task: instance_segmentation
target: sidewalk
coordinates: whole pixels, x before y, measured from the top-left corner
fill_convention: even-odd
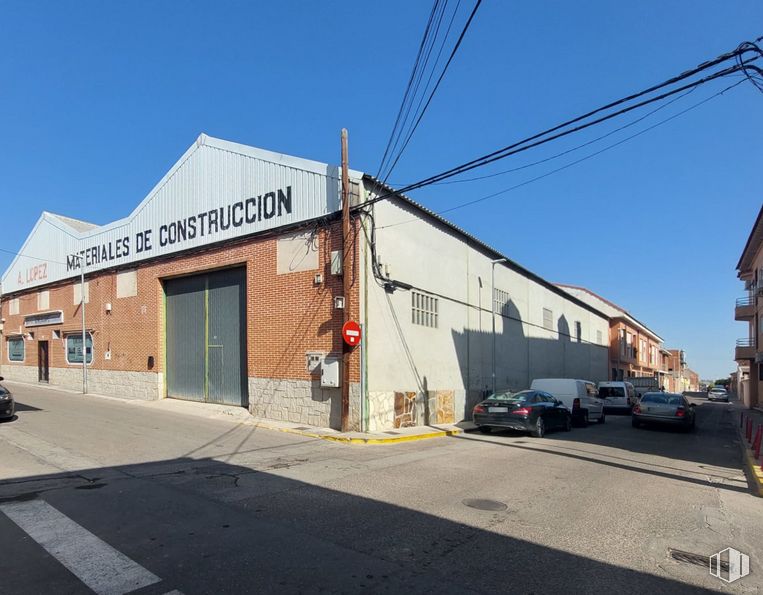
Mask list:
[[[754,493],[763,497],[763,469],[762,464],[763,456],[763,411],[756,409],[742,409],[739,423],[737,427],[744,454],[744,462]],[[756,443],[756,437],[759,433],[759,437]],[[758,450],[759,457],[755,457]]]
[[[303,424],[280,421],[254,417],[246,409],[241,407],[164,398],[159,400],[141,400],[89,393],[85,396],[80,392],[52,386],[6,380],[7,386],[20,385],[55,392],[66,393],[86,398],[91,397],[116,401],[127,405],[151,408],[176,413],[252,425],[259,428],[283,432],[340,443],[357,445],[361,444],[372,445],[390,444],[445,437],[461,434],[472,426],[469,422],[462,422],[457,425],[452,424],[432,426],[417,426],[378,432],[342,432],[333,429],[310,426]]]

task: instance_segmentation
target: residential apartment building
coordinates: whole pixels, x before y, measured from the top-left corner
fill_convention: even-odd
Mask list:
[[[763,390],[763,297],[763,226],[763,208],[761,208],[736,266],[738,278],[744,282],[745,294],[736,300],[735,311],[735,320],[745,322],[747,327],[744,337],[737,339],[735,350],[735,359],[740,368],[747,371],[746,378],[741,379],[738,387],[739,397],[747,407],[752,408],[760,403]]]
[[[572,285],[558,284],[560,288],[600,311],[604,312],[609,318],[609,380],[621,380],[631,377],[660,377],[666,373],[665,354],[662,349],[663,339],[621,307],[609,301],[588,289]]]

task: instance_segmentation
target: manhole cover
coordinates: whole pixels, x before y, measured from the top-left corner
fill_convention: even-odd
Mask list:
[[[461,502],[467,506],[475,509],[487,511],[503,511],[507,509],[507,505],[498,501],[487,499],[466,499]]]

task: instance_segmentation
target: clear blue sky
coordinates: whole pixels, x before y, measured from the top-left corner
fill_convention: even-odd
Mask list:
[[[102,224],[127,215],[200,133],[330,163],[339,162],[339,129],[349,128],[351,167],[374,174],[377,168],[432,4],[428,2],[140,2],[5,2],[0,3],[0,117],[3,123],[0,192],[3,221],[0,249],[18,250],[43,209]],[[734,269],[761,202],[763,95],[747,83],[681,117],[584,163],[473,207],[448,213],[448,218],[547,279],[586,286],[626,308],[660,334],[668,346],[686,349],[688,362],[703,377],[718,377],[732,371],[734,339],[746,335],[745,325],[733,321],[734,299],[743,293]],[[763,4],[758,0],[703,0],[626,2],[561,0],[538,2],[485,0],[436,98],[390,181],[399,184],[419,179],[502,146],[608,101],[665,79],[763,33]],[[605,146],[607,140],[559,161],[483,181],[430,187],[413,193],[411,197],[438,211],[516,184]],[[722,81],[700,89],[642,123],[644,127],[689,106],[722,88]],[[488,174],[545,157],[595,136],[589,135],[480,171]],[[4,271],[12,257],[2,253],[0,267]]]

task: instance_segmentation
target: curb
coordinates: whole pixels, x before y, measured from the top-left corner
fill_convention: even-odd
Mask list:
[[[751,487],[754,494],[763,498],[763,471],[760,464],[756,461],[753,453],[747,442],[745,435],[741,427],[737,427],[737,433],[739,437],[744,459],[746,474],[751,480]]]
[[[389,437],[370,437],[366,438],[327,434],[323,434],[304,430],[300,430],[269,425],[258,422],[254,422],[255,426],[260,428],[277,431],[344,444],[359,445],[381,445],[397,443],[408,442],[458,435],[464,432],[460,429],[435,431],[422,434],[417,434]]]
[[[364,437],[325,433],[273,425],[253,418],[238,420],[232,415],[215,410],[213,415],[184,411],[178,413],[200,417],[223,419],[228,418],[232,421],[236,421],[264,429],[283,432],[342,444],[361,445],[381,445],[424,440],[458,435],[464,433],[464,429],[435,430],[420,434],[414,434],[384,437],[374,436]],[[42,386],[32,383],[10,380],[11,384],[15,383],[37,388],[68,393],[75,395],[105,399],[132,405],[149,406],[162,400],[152,400],[134,399],[91,393],[84,395],[80,392],[69,389],[50,386]]]

